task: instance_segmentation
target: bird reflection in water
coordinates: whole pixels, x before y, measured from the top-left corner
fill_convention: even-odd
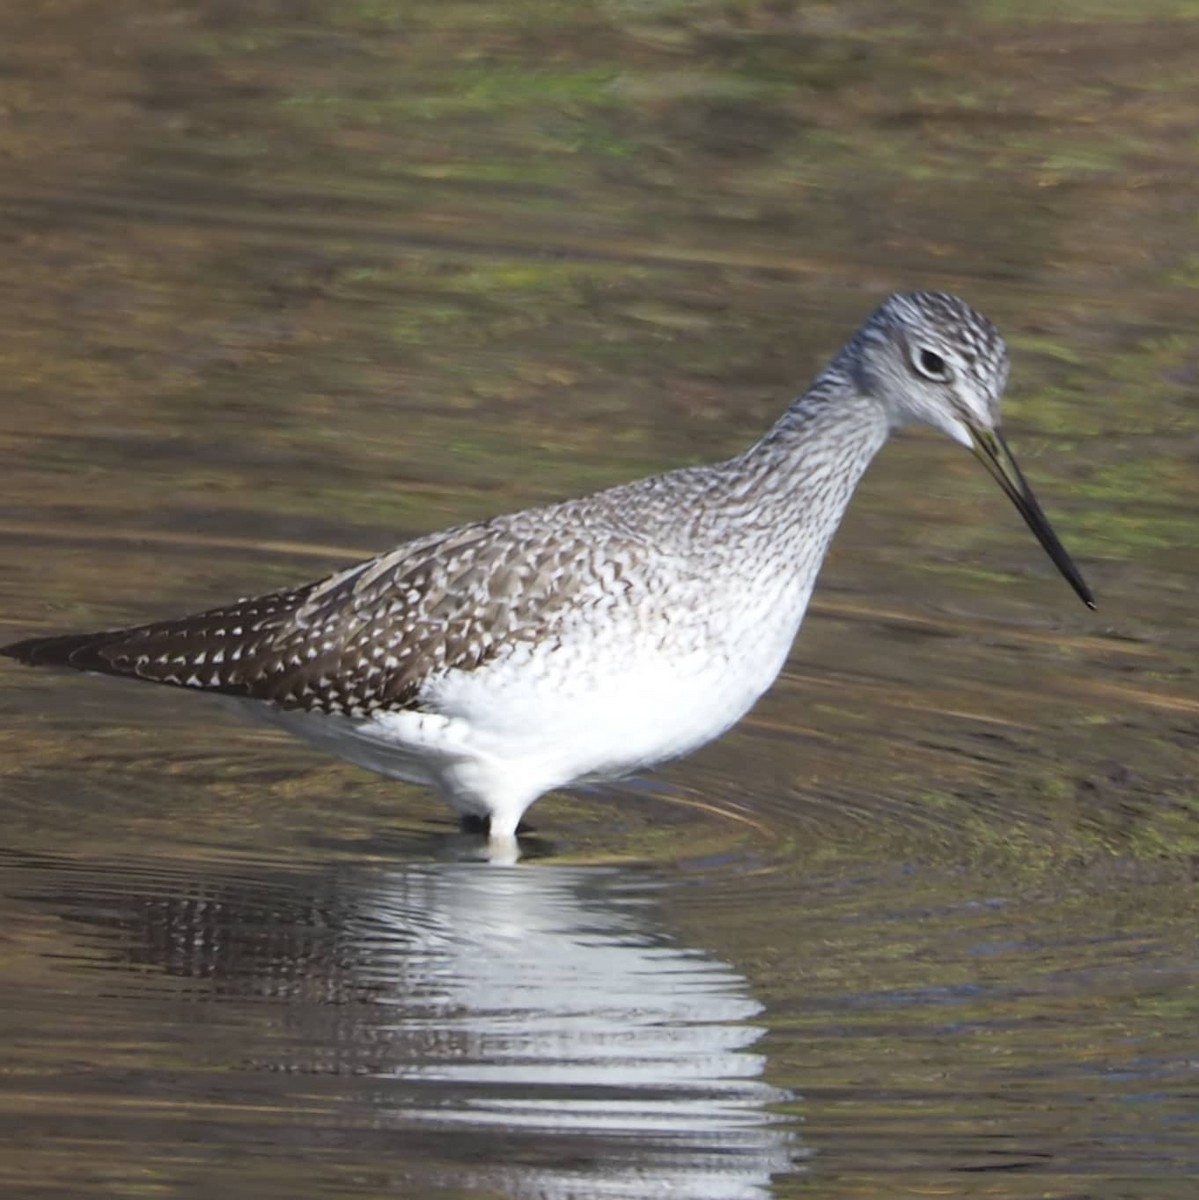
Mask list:
[[[459,862],[322,868],[316,875],[256,870],[251,878],[145,874],[122,871],[100,901],[79,878],[49,900],[87,927],[88,955],[126,973],[119,989],[125,996],[191,1005],[205,1002],[205,1013],[221,1026],[219,1045],[239,1061],[229,1087],[247,1071],[269,1072],[283,1093],[273,1101],[285,1109],[296,1078],[335,1077],[339,1087],[331,1110],[304,1119],[334,1123],[343,1142],[359,1132],[387,1130],[408,1185],[490,1188],[515,1197],[643,1197],[655,1193],[724,1200],[768,1195],[772,1175],[793,1170],[804,1154],[775,1107],[791,1097],[762,1080],[766,1059],[751,1049],[763,1032],[747,982],[729,966],[675,942],[655,924],[655,885],[641,872],[557,866],[490,868]]]

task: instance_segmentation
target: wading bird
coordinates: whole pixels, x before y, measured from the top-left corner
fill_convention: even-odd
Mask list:
[[[183,617],[124,629],[22,640],[1,651],[25,663],[74,668],[229,696],[311,743],[382,774],[436,788],[466,824],[487,830],[493,842],[511,845],[523,813],[541,794],[569,784],[626,776],[689,752],[721,734],[745,714],[778,675],[801,623],[822,561],[861,475],[895,428],[923,421],[971,449],[997,481],[1079,597],[1093,608],[1092,594],[1048,523],[999,430],[999,403],[1009,369],[1005,343],[993,324],[951,294],[918,292],[890,296],[756,445],[721,463],[675,470],[580,498],[429,534],[321,580]]]

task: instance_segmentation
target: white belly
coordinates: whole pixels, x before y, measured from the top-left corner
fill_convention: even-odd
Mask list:
[[[575,782],[620,777],[686,754],[722,733],[744,715],[780,671],[802,612],[775,602],[739,623],[738,637],[718,639],[676,628],[669,642],[638,635],[612,637],[605,647],[591,640],[576,644],[527,643],[475,671],[451,671],[432,681],[419,698],[425,711],[384,712],[364,721],[295,712],[263,714],[294,733],[360,765],[391,776],[436,787],[458,812],[490,816],[493,830],[511,814],[512,828],[527,805],[546,791]]]

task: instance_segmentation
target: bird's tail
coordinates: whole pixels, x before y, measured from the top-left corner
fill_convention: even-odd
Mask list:
[[[0,647],[0,654],[30,665],[72,668],[81,671],[136,678],[156,683],[242,695],[252,694],[258,681],[281,675],[280,665],[273,662],[276,638],[310,590],[312,585],[249,599],[189,616],[125,628],[86,633],[31,638]]]
[[[111,651],[134,630],[113,630],[99,632],[30,638],[0,647],[0,654],[28,665],[66,667],[84,671],[115,673]]]

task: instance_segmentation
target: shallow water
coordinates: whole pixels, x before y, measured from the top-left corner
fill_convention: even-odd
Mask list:
[[[1101,4],[912,7],[902,23],[870,4],[200,5],[75,3],[0,12],[0,306],[0,634],[129,623],[304,579],[421,531],[731,452],[756,435],[881,296],[898,286],[952,287],[996,319],[1014,350],[1008,432],[1042,500],[1100,597],[1098,613],[1083,611],[970,457],[927,434],[897,438],[862,484],[785,676],[741,727],[656,777],[539,801],[519,866],[489,866],[428,795],[354,772],[184,694],[6,667],[0,680],[0,1192],[7,1196],[817,1196],[1190,1197],[1199,1160],[1199,964],[1196,947],[1199,417],[1193,113],[1199,18],[1184,5],[1143,5],[1136,20]]]

